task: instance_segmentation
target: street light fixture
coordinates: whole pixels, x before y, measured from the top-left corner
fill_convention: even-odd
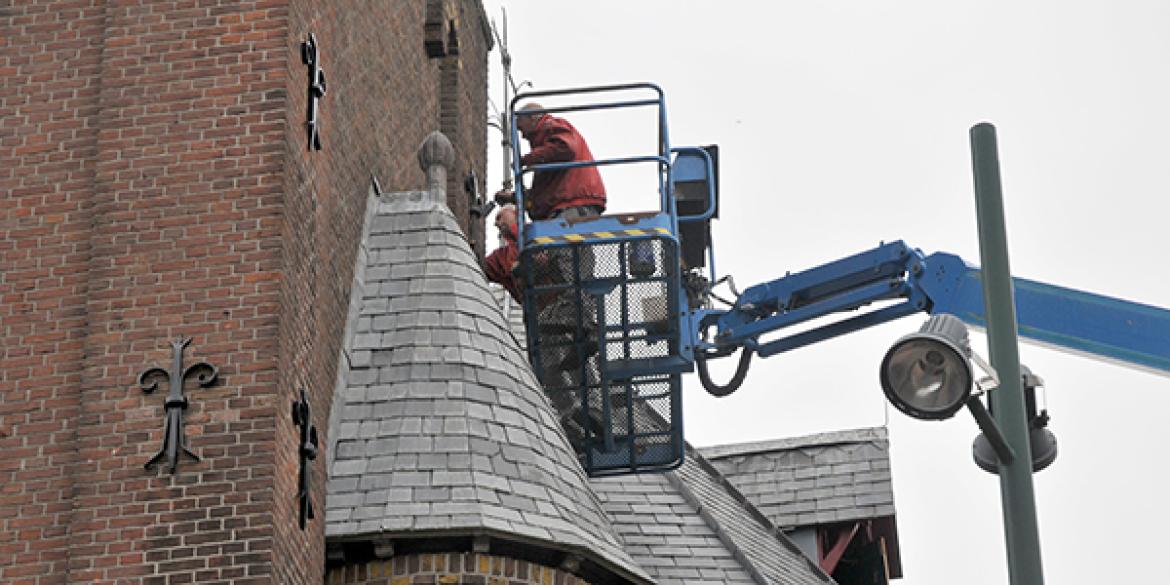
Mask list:
[[[882,388],[887,398],[897,409],[914,418],[925,420],[946,420],[965,406],[972,414],[982,432],[975,441],[974,456],[978,466],[996,474],[999,464],[1008,464],[1014,460],[1015,453],[981,399],[981,395],[999,386],[998,376],[993,368],[971,349],[966,325],[956,317],[945,313],[931,316],[918,331],[897,340],[885,354],[879,372]],[[975,380],[973,363],[987,374],[984,378]],[[1053,438],[1051,452],[1055,458],[1055,442]]]
[[[1027,366],[1021,364],[1022,385],[1025,395],[1025,405],[1028,422],[1032,472],[1038,472],[1048,467],[1057,457],[1057,441],[1052,431],[1047,428],[1049,417],[1046,409],[1038,409],[1036,397],[1038,388],[1043,387],[1043,380],[1032,372]],[[994,448],[985,434],[981,434],[973,441],[973,457],[977,465],[983,470],[993,474],[999,474],[999,462]]]
[[[976,382],[972,365],[973,360],[995,381],[995,376],[990,367],[971,350],[966,326],[960,319],[948,314],[939,314],[929,318],[917,332],[903,337],[896,341],[882,360],[880,378],[883,391],[894,406],[911,417],[928,420],[943,420],[951,417],[970,401]]]
[[[938,314],[929,318],[918,331],[897,340],[886,353],[880,368],[881,385],[887,398],[897,409],[914,418],[925,420],[946,420],[965,406],[970,410],[982,432],[973,442],[973,456],[977,465],[988,473],[998,474],[1000,465],[1010,464],[1015,456],[994,419],[981,399],[981,395],[1000,386],[998,376],[993,368],[971,349],[966,325],[954,315]],[[1057,454],[1056,437],[1047,429],[1048,415],[1046,410],[1037,411],[1035,390],[1043,385],[1043,381],[1025,366],[1020,365],[1028,420],[1032,471],[1041,471],[1053,462]],[[973,363],[988,375],[983,378],[975,380]]]

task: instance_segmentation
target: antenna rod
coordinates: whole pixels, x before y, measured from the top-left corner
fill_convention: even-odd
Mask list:
[[[514,179],[512,175],[512,149],[509,105],[511,101],[511,92],[514,86],[511,73],[511,57],[507,43],[507,20],[506,9],[501,7],[503,26],[503,36],[493,21],[493,31],[500,46],[501,62],[503,69],[503,88],[505,109],[498,113],[498,126],[502,135],[501,143],[502,151],[502,186],[506,191],[514,188]]]

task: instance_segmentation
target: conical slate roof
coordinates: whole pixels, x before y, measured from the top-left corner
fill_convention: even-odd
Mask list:
[[[362,541],[380,542],[449,536],[484,536],[568,553],[606,573],[605,581],[651,582],[645,572],[628,556],[572,451],[545,396],[516,343],[451,212],[442,201],[441,191],[391,194],[378,201],[365,240],[364,284],[353,293],[362,297],[350,353],[349,374],[335,402],[330,431],[332,452],[326,499],[326,535],[333,542]]]

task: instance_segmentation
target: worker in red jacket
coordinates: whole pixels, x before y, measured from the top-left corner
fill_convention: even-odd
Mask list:
[[[586,166],[561,170],[536,172],[530,188],[525,191],[525,208],[534,220],[562,218],[570,220],[601,215],[606,208],[606,191],[596,166]],[[530,145],[530,151],[520,159],[521,166],[563,162],[587,162],[595,160],[586,142],[569,121],[538,111],[544,109],[540,104],[530,103],[521,108],[516,121],[517,128]],[[514,202],[514,194],[508,189],[496,194],[497,202]],[[528,114],[522,113],[535,110],[539,112]]]
[[[599,216],[606,210],[606,191],[596,166],[584,166],[567,169],[535,172],[531,188],[525,190],[525,209],[533,220],[563,219],[570,221]],[[519,160],[523,167],[543,164],[569,162],[592,162],[594,158],[584,138],[568,121],[543,112],[544,107],[534,102],[521,106],[516,119],[516,128],[530,145],[529,152]],[[589,356],[597,352],[598,325],[594,307],[589,302],[580,307],[571,291],[566,290],[549,298],[538,299],[538,322],[541,331],[549,335],[569,334],[584,345],[584,355]],[[584,247],[580,252],[578,264],[574,265],[571,255],[560,253],[543,267],[528,267],[536,272],[535,279],[558,283],[592,279],[594,263],[592,248]],[[549,368],[570,371],[578,370],[580,353],[576,349],[565,348],[567,355],[546,364]],[[496,193],[497,202],[515,202],[514,195],[509,189]],[[584,324],[579,332],[577,323]]]
[[[504,244],[483,259],[483,269],[488,280],[502,285],[517,303],[522,303],[521,283],[515,274],[519,251],[518,242],[517,211],[515,205],[508,204],[501,207],[495,218],[495,225],[504,239]]]

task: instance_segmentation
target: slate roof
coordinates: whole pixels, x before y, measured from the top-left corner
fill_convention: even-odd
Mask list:
[[[507,291],[501,286],[493,283],[489,285],[494,297],[502,312],[505,320],[508,324],[509,328],[522,352],[526,346],[526,335],[523,324],[523,309],[521,305],[513,299]]]
[[[591,484],[605,502],[605,507],[626,544],[626,550],[661,584],[726,583],[822,584],[834,582],[801,553],[798,548],[765,519],[694,450],[688,447],[687,458],[679,469],[666,473],[594,479]]]
[[[678,489],[666,474],[643,474],[639,475],[593,479],[591,484],[601,498],[631,556],[662,584],[700,582],[738,584],[753,584],[757,582],[726,545],[715,530],[699,515],[698,510]]]
[[[784,528],[893,516],[895,512],[889,464],[889,444],[886,428],[872,428],[825,433],[817,435],[761,442],[705,448],[700,451],[716,468],[773,523]]]
[[[660,584],[820,584],[833,582],[784,535],[695,450],[688,445],[684,464],[675,471],[590,479],[590,484],[605,504],[605,508],[624,543],[626,551]],[[524,331],[521,312],[506,303],[504,289],[497,289],[497,298],[506,314],[514,335],[521,339]]]
[[[440,199],[441,193],[413,192],[388,195],[377,203],[364,244],[365,262],[356,325],[350,346],[347,377],[336,400],[330,430],[332,460],[327,484],[326,536],[334,541],[454,534],[485,534],[576,553],[612,572],[616,579],[649,583],[650,577],[629,557],[576,459],[547,401],[510,331],[452,214]]]

